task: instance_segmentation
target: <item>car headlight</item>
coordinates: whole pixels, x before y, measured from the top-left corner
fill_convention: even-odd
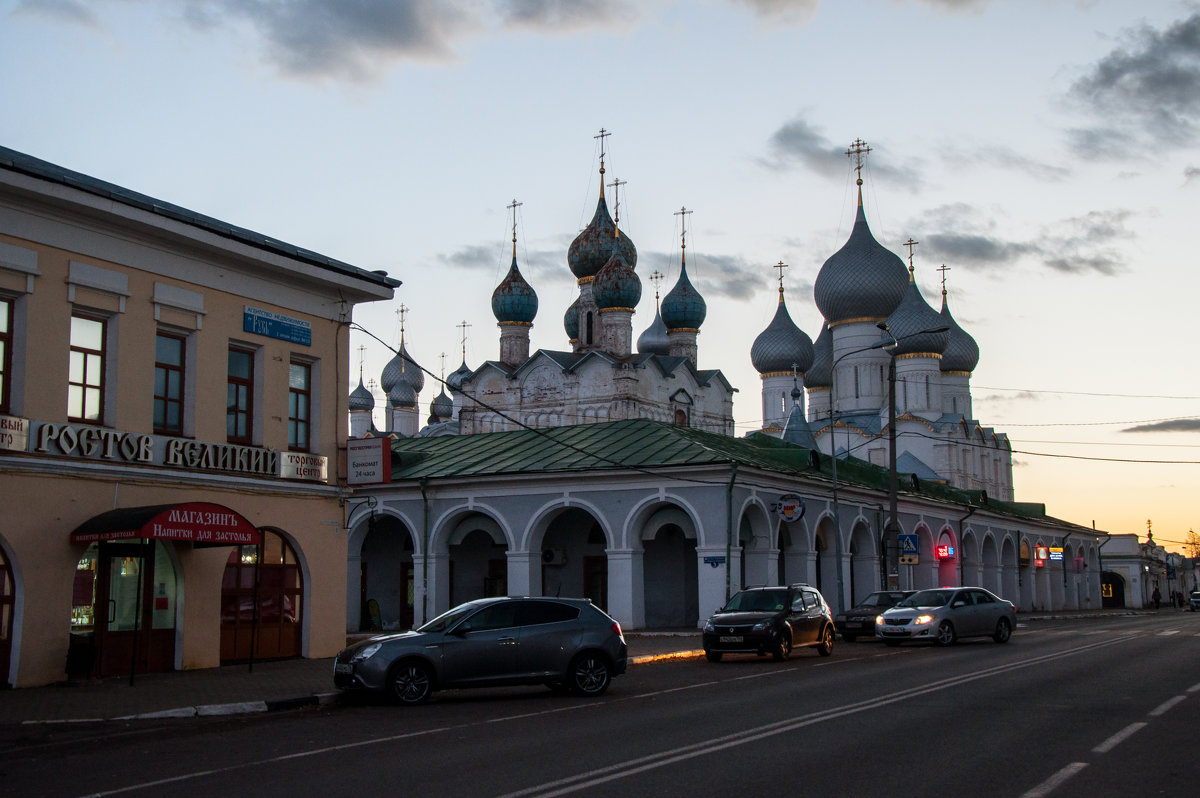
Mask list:
[[[752,631],[758,632],[770,630],[773,631],[773,627],[771,621],[764,621],[758,623],[754,625]]]
[[[704,623],[703,632],[710,633],[714,632],[714,625],[711,618]]]
[[[884,618],[882,614],[875,617],[875,625],[880,626],[884,625]]]
[[[365,660],[369,658],[379,651],[381,647],[382,643],[373,643],[358,651],[351,659],[352,662],[357,662]]]
[[[930,623],[934,620],[934,616],[929,614],[926,614],[918,616],[914,619],[914,625],[925,625]]]

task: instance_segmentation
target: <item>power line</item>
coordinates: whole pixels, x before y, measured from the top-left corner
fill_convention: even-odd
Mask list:
[[[1117,398],[1161,399],[1170,400],[1200,400],[1200,396],[1147,395],[1092,392],[1082,392],[1041,389],[1011,388],[984,386],[973,386],[973,390],[985,390],[1020,393],[1066,395]]]

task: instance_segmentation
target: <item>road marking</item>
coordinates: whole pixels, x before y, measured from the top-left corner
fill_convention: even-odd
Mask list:
[[[1187,690],[1188,694],[1200,691],[1200,682]]]
[[[1157,636],[1170,636],[1178,634],[1180,630],[1165,630],[1157,633]]]
[[[1182,701],[1186,700],[1186,696],[1180,695],[1168,700],[1150,712],[1148,716],[1155,717],[1163,715],[1173,707]]]
[[[1049,794],[1056,788],[1082,770],[1087,767],[1087,763],[1076,762],[1068,765],[1052,776],[1040,785],[1023,794],[1021,798],[1041,798]]]
[[[1135,722],[1110,737],[1099,745],[1092,749],[1093,753],[1101,754],[1109,752],[1133,734],[1148,725],[1146,722]]]
[[[741,731],[728,735],[652,754],[510,793],[507,798],[536,794],[546,798],[585,790],[603,783],[758,740],[962,685],[992,676],[1019,670],[1129,641],[1136,635],[1124,635],[974,672],[945,678],[885,695]],[[328,746],[212,769],[203,770],[88,794],[86,798],[98,798],[161,787],[166,785],[257,766],[307,758],[371,745],[395,742],[426,734],[445,732],[480,724],[466,723],[461,725],[434,728]],[[487,724],[567,711],[579,711],[596,708],[596,703],[489,719]],[[632,698],[644,698],[712,685],[717,682],[639,694]],[[731,681],[782,674],[789,671],[774,669],[765,673],[739,677]]]

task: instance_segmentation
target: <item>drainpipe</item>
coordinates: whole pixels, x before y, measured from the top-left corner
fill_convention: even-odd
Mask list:
[[[959,578],[960,586],[964,585],[964,578],[963,574],[964,560],[962,547],[963,535],[963,523],[977,511],[977,507],[971,506],[967,513],[959,519],[958,523],[959,563]]]
[[[728,602],[731,596],[731,569],[732,561],[731,556],[734,531],[733,506],[732,492],[737,475],[738,465],[737,461],[731,461],[731,475],[727,490],[726,502],[727,506],[727,532],[725,590],[725,601]]]
[[[422,563],[422,598],[421,602],[422,614],[421,622],[425,624],[429,619],[427,608],[428,602],[428,580],[429,546],[429,509],[427,493],[427,478],[422,477],[419,482],[422,499],[422,550],[423,554]]]

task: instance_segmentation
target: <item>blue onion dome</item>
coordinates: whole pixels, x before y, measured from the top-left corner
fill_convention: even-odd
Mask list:
[[[404,379],[400,379],[396,381],[388,395],[389,404],[394,408],[408,408],[415,409],[417,404],[417,395],[410,382]]]
[[[596,275],[592,285],[592,295],[597,307],[602,310],[623,308],[634,309],[641,297],[642,289],[641,283],[634,270],[619,253],[615,253]]]
[[[661,317],[661,314],[656,307],[656,312],[654,320],[651,324],[639,337],[637,341],[637,348],[639,353],[666,356],[670,354],[670,342],[667,328]]]
[[[364,385],[360,373],[360,381],[358,387],[349,395],[349,407],[350,411],[370,411],[374,409],[375,403],[374,397],[370,391]]]
[[[463,382],[472,372],[465,362],[465,357],[460,366],[446,378],[446,385],[453,393],[457,393],[461,392]]]
[[[607,263],[614,254],[620,255],[632,268],[636,267],[637,255],[636,247],[626,234],[618,230],[607,209],[605,198],[602,190],[595,214],[590,224],[574,239],[568,250],[568,265],[574,275],[579,279],[594,277]]]
[[[430,416],[437,421],[443,421],[451,418],[453,414],[453,400],[447,395],[443,389],[431,403],[430,408]]]
[[[685,261],[681,266],[680,277],[673,289],[665,296],[661,304],[661,316],[668,330],[685,329],[699,329],[707,314],[706,304],[700,294],[692,285],[687,275]]]
[[[389,396],[397,381],[402,379],[411,385],[415,393],[419,393],[424,385],[424,376],[420,368],[408,354],[405,345],[402,339],[399,351],[384,367],[380,380],[380,386]]]
[[[826,260],[819,272],[814,285],[815,302],[825,319],[832,324],[852,320],[884,320],[893,312],[904,298],[908,283],[905,265],[900,257],[884,247],[875,240],[868,226],[860,199],[855,223],[849,238],[842,248]]]
[[[815,355],[813,343],[810,337],[797,326],[791,318],[781,293],[775,316],[765,330],[758,335],[752,346],[750,355],[753,366],[761,374],[784,372],[791,372],[793,367],[801,373],[806,373],[812,365]]]
[[[931,332],[927,331],[946,327],[939,313],[933,310],[924,298],[915,282],[915,277],[910,277],[909,287],[901,303],[888,318],[887,323],[888,329],[898,342],[895,355],[916,354],[941,355],[949,341],[949,331]]]
[[[492,294],[492,311],[499,322],[532,323],[538,308],[538,301],[536,293],[520,273],[515,254],[508,273]]]
[[[564,328],[570,341],[575,341],[579,339],[579,329],[580,299],[578,297],[568,308],[564,315]]]
[[[808,388],[830,388],[832,383],[833,349],[832,335],[827,322],[822,325],[821,330],[814,344],[814,358],[812,364],[805,374],[805,383]]]
[[[976,341],[957,324],[949,310],[944,290],[940,317],[944,326],[950,327],[949,336],[949,342],[946,347],[940,365],[941,371],[972,372],[978,364],[979,356],[979,348]]]

